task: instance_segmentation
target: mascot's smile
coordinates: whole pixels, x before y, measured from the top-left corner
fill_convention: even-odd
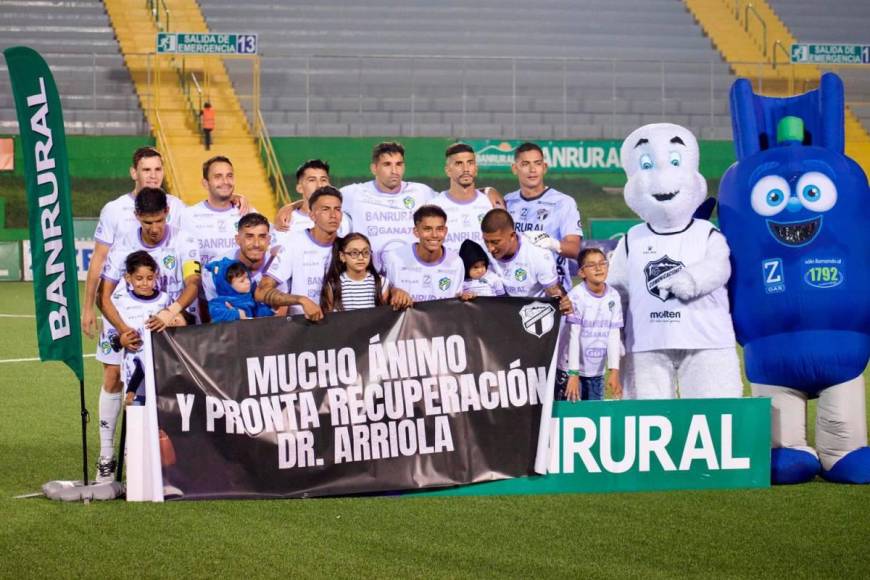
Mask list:
[[[788,246],[797,247],[810,243],[818,234],[821,228],[822,216],[820,216],[809,220],[797,222],[791,222],[783,223],[770,220],[766,220],[769,230],[775,239]]]
[[[671,200],[679,193],[679,189],[675,191],[662,193],[657,193],[651,194],[656,200],[661,202]]]

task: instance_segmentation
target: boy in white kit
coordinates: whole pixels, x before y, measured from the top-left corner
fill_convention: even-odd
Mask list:
[[[598,248],[587,248],[579,254],[581,283],[568,294],[574,306],[574,314],[568,317],[570,336],[568,350],[567,385],[557,385],[556,400],[602,400],[604,396],[604,376],[605,368],[610,370],[607,383],[616,398],[621,398],[621,385],[619,379],[619,360],[621,355],[620,328],[624,325],[619,294],[607,284],[608,263],[605,254]]]

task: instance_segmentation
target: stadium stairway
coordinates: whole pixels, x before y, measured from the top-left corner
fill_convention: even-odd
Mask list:
[[[216,127],[212,134],[213,142],[210,152],[205,150],[196,117],[181,86],[179,73],[168,64],[163,66],[155,92],[159,92],[159,99],[152,100],[150,81],[157,85],[149,61],[154,55],[158,29],[146,2],[139,0],[105,0],[106,8],[147,117],[166,159],[168,188],[188,204],[196,203],[207,196],[201,182],[201,164],[212,155],[224,155],[231,159],[234,167],[237,193],[245,195],[253,207],[271,219],[275,212],[275,198],[244,111],[241,106],[221,60],[215,57],[187,57],[185,71],[199,71],[210,78],[210,88],[207,97],[216,111]],[[173,0],[171,7],[171,31],[208,32],[208,28],[196,2],[192,0]]]
[[[737,76],[753,79],[756,91],[769,95],[783,96],[815,87],[822,72],[815,65],[789,65],[790,46],[797,41],[783,22],[765,0],[755,0],[750,4],[736,0],[714,2],[707,0],[683,0],[691,13],[709,36],[714,46],[732,67]],[[847,104],[845,117],[846,139],[846,154],[860,164],[866,173],[870,173],[870,135]]]

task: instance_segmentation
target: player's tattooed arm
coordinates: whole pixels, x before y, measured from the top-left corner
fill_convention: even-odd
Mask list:
[[[313,321],[321,320],[323,317],[323,312],[320,306],[305,296],[294,295],[285,293],[277,289],[277,281],[268,276],[264,276],[258,285],[254,297],[256,301],[264,303],[269,306],[276,309],[285,306],[300,305],[306,318]]]

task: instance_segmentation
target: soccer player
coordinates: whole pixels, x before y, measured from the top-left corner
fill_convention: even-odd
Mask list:
[[[465,272],[464,264],[458,254],[444,246],[444,241],[448,233],[447,216],[443,209],[434,205],[424,205],[416,210],[413,215],[414,224],[413,233],[418,242],[404,245],[386,254],[384,258],[386,277],[395,287],[408,293],[414,302],[444,299],[461,296]]]
[[[158,286],[159,290],[167,293],[171,302],[168,307],[160,311],[148,322],[148,328],[157,331],[163,330],[186,308],[194,304],[198,292],[200,280],[200,263],[198,245],[192,235],[166,223],[169,213],[168,197],[162,189],[145,187],[136,196],[134,211],[140,227],[115,240],[107,257],[102,275],[102,287],[100,295],[100,308],[105,320],[104,333],[108,336],[123,335],[131,330],[121,317],[111,299],[112,294],[125,273],[125,262],[128,255],[143,249],[154,258],[159,267]],[[115,469],[114,448],[114,432],[120,405],[120,383],[117,393],[118,407],[100,405],[100,427],[101,449],[98,467],[98,480],[110,480]]]
[[[263,215],[256,213],[248,213],[240,218],[234,240],[234,250],[225,259],[241,262],[249,271],[254,290],[274,258],[274,253],[270,252],[271,235],[269,222]],[[217,296],[213,279],[215,269],[222,260],[217,260],[203,266],[202,279],[202,289],[206,300],[211,300]]]
[[[110,342],[109,327],[102,316],[100,329],[97,325],[95,305],[102,272],[110,249],[115,241],[131,231],[136,231],[139,225],[134,212],[134,204],[139,192],[145,188],[162,186],[164,175],[161,153],[151,147],[141,147],[134,152],[129,173],[133,183],[133,189],[106,204],[101,211],[95,234],[95,246],[91,258],[85,283],[85,299],[82,308],[82,330],[91,339],[101,329],[97,346],[96,359],[104,366],[99,401],[100,430],[111,428],[113,434],[116,419],[121,407],[121,392],[120,365],[122,361],[121,353],[113,350]],[[184,205],[178,197],[168,196],[169,213],[165,218],[172,224],[180,218]],[[113,452],[107,454],[112,457]]]
[[[317,321],[323,319],[323,312],[319,304],[323,279],[332,256],[333,247],[342,218],[342,193],[332,186],[326,186],[314,191],[309,200],[314,227],[290,235],[272,261],[255,292],[255,300],[266,304],[275,309],[290,305],[289,315],[304,314],[307,319]],[[279,284],[285,284],[289,289],[289,294],[278,289]]]
[[[388,251],[415,241],[412,224],[413,211],[428,203],[436,194],[428,185],[403,181],[405,170],[405,150],[401,144],[394,142],[384,142],[375,146],[372,153],[370,169],[375,179],[368,182],[348,185],[341,189],[345,201],[344,208],[351,220],[351,230],[365,234],[371,242],[376,268],[382,269],[382,256]]]
[[[521,238],[516,232],[516,226],[510,214],[505,210],[498,208],[488,211],[481,224],[482,236],[490,255],[494,258],[491,263],[491,270],[500,277],[507,295],[522,297],[560,297],[560,309],[565,313],[571,312],[571,305],[561,285],[552,253],[536,246]]]
[[[442,207],[447,215],[447,225],[449,233],[443,244],[452,250],[458,251],[463,241],[469,238],[483,246],[480,228],[480,223],[486,213],[495,207],[505,207],[498,192],[491,188],[487,188],[488,193],[477,189],[475,183],[478,171],[474,150],[466,143],[454,143],[447,148],[445,154],[446,158],[445,171],[450,181],[448,190],[442,192],[432,199],[431,203]]]
[[[234,170],[230,160],[223,156],[215,156],[204,162],[202,168],[202,184],[208,194],[206,199],[194,205],[184,208],[179,225],[192,233],[198,241],[201,261],[203,265],[232,253],[236,250],[235,239],[237,222],[244,213],[233,201],[235,195]],[[248,211],[256,211],[253,207]]]
[[[300,194],[301,199],[286,205],[279,210],[276,216],[274,225],[276,232],[286,232],[293,233],[309,229],[314,225],[310,215],[309,198],[319,188],[331,185],[329,174],[330,168],[328,163],[319,159],[311,159],[299,166],[296,171],[296,191]],[[341,238],[350,232],[350,220],[345,217],[342,221],[338,234]],[[282,241],[284,236],[278,235],[277,240]]]
[[[528,234],[533,243],[554,253],[558,272],[565,288],[570,289],[572,285],[568,259],[576,261],[580,250],[583,235],[579,211],[573,198],[554,189],[545,186],[544,177],[547,171],[547,167],[541,147],[536,144],[527,142],[522,144],[515,150],[512,171],[518,178],[520,189],[505,196],[506,207],[513,218],[518,232]]]

